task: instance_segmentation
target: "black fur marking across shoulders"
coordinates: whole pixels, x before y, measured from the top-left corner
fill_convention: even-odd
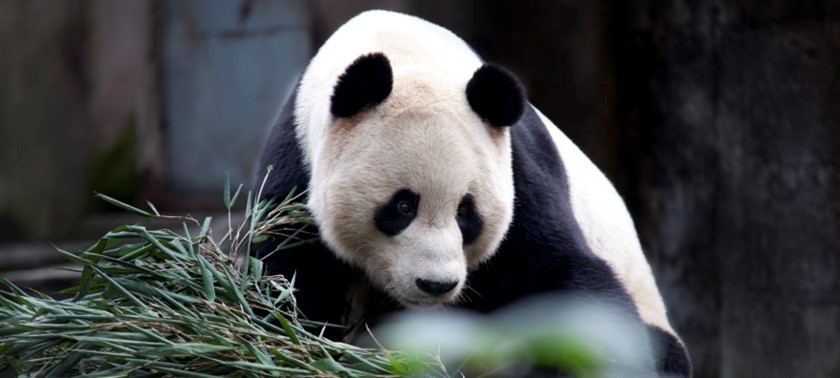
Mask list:
[[[573,213],[566,170],[551,136],[539,116],[530,105],[526,105],[523,117],[510,129],[515,197],[514,218],[504,240],[494,255],[469,275],[467,283],[471,290],[460,305],[483,313],[492,312],[523,298],[537,294],[563,295],[600,300],[613,306],[626,316],[627,324],[643,334],[646,328],[631,297],[607,263],[592,252]]]
[[[330,111],[336,117],[350,117],[365,109],[378,105],[388,97],[392,89],[393,80],[390,62],[384,54],[378,52],[361,56],[348,66],[344,73],[339,77],[332,94]]]
[[[273,170],[266,182],[262,198],[270,198],[274,196],[285,196],[293,191],[299,193],[307,189],[309,180],[309,173],[304,167],[303,154],[296,137],[295,126],[296,122],[294,112],[298,91],[298,84],[285,103],[269,135],[260,160],[254,184],[254,191],[259,189],[266,174],[267,166],[273,166]]]
[[[478,294],[471,297],[468,306],[483,312],[490,311],[531,294],[550,292],[569,293],[574,292],[595,294],[625,309],[632,317],[639,317],[630,297],[608,265],[590,250],[572,210],[566,171],[551,137],[536,112],[528,105],[523,116],[511,129],[512,166],[514,175],[515,201],[514,218],[504,240],[494,256],[470,275],[468,284]]]
[[[526,106],[525,91],[514,75],[502,67],[491,64],[485,64],[474,73],[467,85],[466,91],[467,99],[472,109],[486,122],[496,127],[509,126],[517,122],[521,117]]]

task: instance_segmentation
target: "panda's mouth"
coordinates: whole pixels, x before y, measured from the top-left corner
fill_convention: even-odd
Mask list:
[[[426,302],[422,301],[402,300],[404,301],[400,301],[405,307],[410,308],[424,308],[433,307],[442,305],[446,302],[442,301],[430,301]]]
[[[395,299],[402,305],[407,308],[424,308],[435,307],[444,305],[450,301],[450,299],[443,297],[430,297],[432,296],[417,298],[408,298],[404,296],[395,296]]]

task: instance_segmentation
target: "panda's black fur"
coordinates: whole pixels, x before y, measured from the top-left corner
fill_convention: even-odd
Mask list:
[[[524,90],[515,77],[504,68],[491,64],[485,64],[476,71],[468,83],[466,89],[466,95],[468,102],[474,111],[485,121],[494,126],[510,126],[519,120],[523,113],[526,105]]]
[[[334,90],[331,100],[331,113],[337,117],[349,117],[356,114],[367,107],[373,107],[389,96],[393,83],[390,61],[381,53],[374,53],[357,58],[339,78]]]
[[[516,196],[514,219],[503,242],[493,257],[470,275],[470,285],[479,295],[468,305],[480,311],[489,311],[516,300],[532,294],[560,291],[571,292],[589,291],[610,297],[614,304],[624,307],[630,312],[635,312],[631,299],[607,265],[590,251],[572,213],[564,167],[559,158],[556,148],[541,121],[529,105],[522,118],[511,127],[512,158]],[[493,295],[482,295],[486,292]]]
[[[456,306],[482,313],[488,313],[530,295],[550,293],[567,294],[593,293],[619,307],[640,327],[644,327],[631,298],[609,266],[591,251],[573,213],[570,201],[568,178],[556,146],[540,118],[531,105],[526,102],[520,85],[514,77],[498,66],[484,65],[464,89],[471,108],[484,120],[494,126],[510,126],[512,160],[515,188],[514,218],[502,243],[492,257],[469,274],[467,283],[469,290]],[[297,305],[308,319],[346,325],[349,298],[355,288],[364,287],[366,291],[364,321],[375,323],[381,315],[400,310],[400,306],[379,289],[367,284],[364,273],[342,262],[323,244],[314,243],[273,254],[264,259],[267,272],[295,278]],[[261,183],[268,166],[275,167],[265,184],[263,198],[284,198],[292,191],[299,193],[308,190],[310,176],[295,131],[295,107],[299,90],[295,89],[285,104],[269,137],[259,164],[257,183]],[[350,117],[374,107],[388,97],[393,83],[388,58],[382,54],[375,53],[360,57],[340,77],[333,94],[330,111],[336,117]],[[686,351],[674,336],[654,326],[647,326],[651,337],[665,347],[659,358],[659,371],[689,377],[691,368]],[[263,258],[280,242],[276,238],[254,245],[254,255]],[[333,339],[342,340],[345,332],[340,328],[327,328],[324,334]],[[317,231],[314,226],[308,226],[313,233]]]

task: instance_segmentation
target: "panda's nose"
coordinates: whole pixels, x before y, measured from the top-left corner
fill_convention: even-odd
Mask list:
[[[441,295],[450,291],[458,285],[458,281],[452,282],[441,282],[422,279],[418,278],[415,282],[418,288],[427,293],[436,296]]]

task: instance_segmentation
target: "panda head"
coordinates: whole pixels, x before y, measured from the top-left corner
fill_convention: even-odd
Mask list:
[[[356,58],[338,77],[330,98],[330,115],[320,150],[312,159],[309,203],[323,239],[339,258],[363,269],[372,282],[402,304],[409,307],[441,304],[456,301],[463,291],[468,271],[493,255],[513,218],[513,194],[509,126],[517,122],[526,106],[523,88],[512,75],[500,67],[484,64],[464,77],[455,77],[449,72],[408,65],[393,65],[383,53],[373,53]]]

